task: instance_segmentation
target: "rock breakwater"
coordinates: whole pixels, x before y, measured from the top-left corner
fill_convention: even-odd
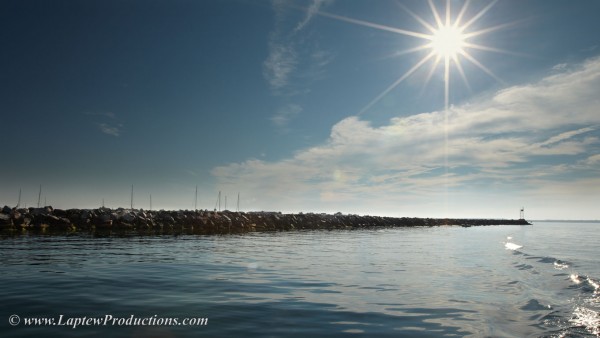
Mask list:
[[[453,225],[458,226],[517,225],[529,225],[526,220],[487,219],[448,219],[368,216],[338,214],[319,214],[311,213],[283,214],[279,212],[245,212],[193,210],[164,211],[166,210],[118,209],[103,208],[93,209],[55,209],[50,206],[39,208],[12,208],[5,206],[0,213],[0,232],[42,232],[47,233],[94,232],[123,232],[134,231],[152,233],[226,234],[231,233],[243,233],[259,231],[282,231],[312,229],[358,229],[382,227],[424,227]]]

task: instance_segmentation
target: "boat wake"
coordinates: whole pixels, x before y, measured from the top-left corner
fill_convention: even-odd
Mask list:
[[[575,307],[571,317],[569,320],[572,326],[584,328],[592,334],[600,337],[600,283],[599,281],[588,276],[582,276],[575,274],[571,274],[569,277],[571,281],[575,284],[583,296],[579,303]]]
[[[573,272],[574,268],[572,263],[551,257],[536,257],[520,250],[524,247],[511,241],[504,242],[505,249],[513,251],[521,257],[528,259],[537,259],[537,262],[548,267],[548,273],[550,269],[562,271],[571,271],[571,274],[563,273],[553,273],[551,278],[559,277],[564,279],[562,283],[557,282],[558,285],[567,283],[569,299],[567,308],[562,311],[553,311],[549,314],[541,318],[542,325],[550,329],[553,333],[551,337],[563,338],[564,337],[586,337],[593,336],[600,337],[600,280],[586,275],[581,275],[577,273]],[[518,269],[524,264],[515,265]],[[507,240],[512,240],[512,237],[508,237]]]

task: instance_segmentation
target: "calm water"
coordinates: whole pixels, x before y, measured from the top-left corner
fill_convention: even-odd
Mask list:
[[[0,336],[121,336],[125,337],[244,336],[276,337],[281,336],[416,336],[565,337],[596,336],[600,322],[599,258],[600,224],[550,223],[539,222],[532,226],[456,227],[269,233],[229,236],[93,237],[88,235],[64,236],[19,236],[0,239],[1,270],[0,279]],[[24,326],[25,317],[56,317],[61,315],[65,317],[149,317],[208,318],[207,326],[80,326],[74,329],[66,326]],[[20,325],[9,326],[9,316],[20,315]]]

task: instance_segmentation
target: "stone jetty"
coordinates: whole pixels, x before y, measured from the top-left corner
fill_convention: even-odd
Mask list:
[[[106,208],[90,209],[55,209],[50,206],[39,208],[12,208],[5,206],[0,213],[0,231],[4,233],[38,232],[51,233],[96,232],[139,232],[159,234],[163,233],[212,234],[246,233],[260,231],[276,231],[334,229],[365,229],[381,227],[389,227],[478,226],[501,225],[530,225],[526,220],[486,219],[451,219],[363,216],[337,213],[333,214],[300,213],[296,214],[283,214],[279,212],[245,212],[193,210],[164,211],[119,208],[115,209]]]

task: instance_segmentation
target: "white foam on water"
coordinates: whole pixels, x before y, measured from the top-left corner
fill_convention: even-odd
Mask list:
[[[595,335],[600,335],[600,314],[593,310],[583,307],[576,307],[571,318],[569,321],[576,326],[580,326],[584,327],[591,333]]]
[[[580,284],[582,282],[580,278],[577,274],[572,274],[569,276],[572,281],[576,284]]]
[[[508,242],[506,243],[505,244],[505,248],[508,250],[517,250],[523,247],[523,246],[514,243]]]
[[[594,287],[596,293],[600,288],[600,284],[596,281],[595,281],[592,279],[588,277],[587,280],[588,283],[593,287]]]
[[[563,270],[568,268],[569,267],[568,264],[560,262],[561,261],[555,261],[554,264],[554,268],[558,270]]]

